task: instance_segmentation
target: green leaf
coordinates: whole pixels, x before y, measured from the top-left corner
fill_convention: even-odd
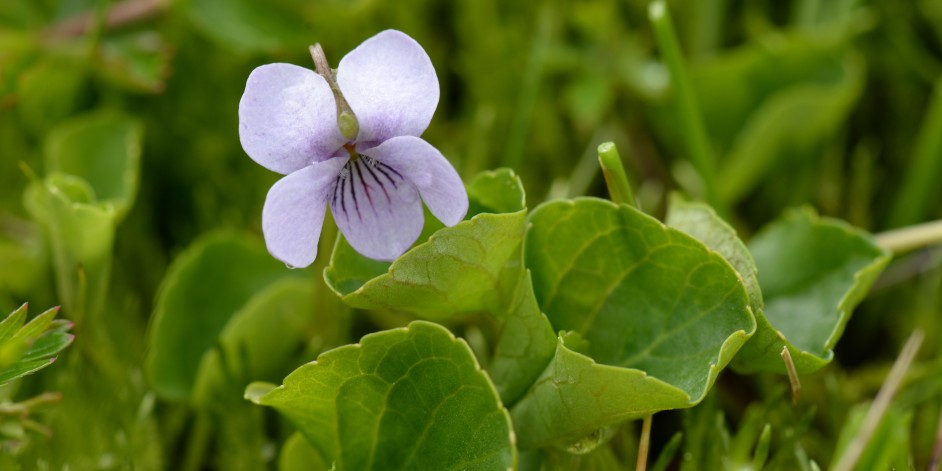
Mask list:
[[[191,397],[203,355],[215,346],[228,323],[249,302],[253,295],[281,278],[292,274],[283,264],[273,259],[259,241],[235,234],[217,233],[200,238],[175,260],[168,270],[159,292],[148,340],[149,349],[146,361],[146,373],[156,392],[167,399],[185,400]]]
[[[103,305],[110,275],[114,235],[117,217],[113,206],[93,204],[93,188],[81,178],[61,173],[53,173],[41,181],[34,181],[26,189],[24,203],[33,218],[42,223],[47,234],[55,269],[56,288],[66,313],[77,321],[84,318],[85,313],[99,313]]]
[[[601,429],[628,420],[640,418],[664,410],[692,406],[690,394],[639,369],[599,364],[590,357],[573,351],[566,346],[561,336],[555,356],[527,393],[511,410],[514,425],[518,433],[518,443],[521,449],[527,449],[554,445],[566,448]]]
[[[438,230],[427,241],[416,246],[390,265],[368,259],[356,253],[342,238],[338,242],[324,276],[328,284],[350,306],[366,309],[386,308],[409,312],[427,319],[437,320],[474,312],[502,313],[512,297],[522,269],[519,262],[526,219],[522,186],[511,170],[502,170],[480,174],[468,188],[473,207],[483,210],[514,210],[509,213],[481,213],[452,227]],[[494,189],[502,192],[493,195]]]
[[[417,320],[405,328],[366,335],[359,344],[340,347],[320,355],[316,361],[303,366],[287,377],[284,384],[258,399],[257,403],[275,408],[290,419],[324,460],[336,464],[337,469],[511,469],[517,460],[513,433],[508,415],[486,375],[480,370],[468,346],[441,326]]]
[[[325,462],[323,458],[306,440],[302,434],[296,432],[289,437],[282,447],[278,460],[278,467],[279,471],[327,471],[332,468],[331,463]]]
[[[444,228],[434,233],[427,242],[418,245],[391,264],[372,261],[357,253],[340,237],[324,276],[328,284],[348,305],[368,309],[394,309],[408,312],[427,319],[440,320],[471,313],[488,313],[500,322],[500,335],[487,367],[504,403],[512,404],[542,371],[553,355],[556,342],[552,328],[537,306],[528,274],[523,267],[521,250],[526,223],[525,195],[519,178],[508,168],[479,174],[468,186],[470,211],[512,211],[501,213],[482,212],[450,228]]]
[[[252,380],[278,380],[291,371],[283,365],[297,365],[308,340],[316,331],[314,308],[314,284],[307,278],[288,277],[274,282],[250,298],[243,307],[233,314],[220,333],[214,347],[203,356],[199,366],[194,393],[194,401],[203,406],[211,406],[214,400],[233,390],[240,391]]]
[[[848,51],[842,42],[794,32],[783,34],[777,31],[773,35],[758,38],[708,60],[698,61],[689,71],[711,142],[721,156],[717,175],[722,175],[722,184],[717,187],[721,202],[734,204],[779,170],[792,173],[799,164],[812,162],[822,146],[847,119],[863,88],[866,68],[860,56]],[[685,141],[669,107],[656,111],[653,117],[665,144],[676,147]],[[682,155],[677,147],[675,153]]]
[[[719,217],[713,209],[707,204],[685,201],[676,195],[672,195],[670,204],[665,223],[669,226],[679,230],[698,240],[711,249],[723,256],[732,266],[740,276],[748,295],[753,313],[758,313],[762,310],[763,302],[762,294],[758,280],[755,261],[748,249],[731,226]]]
[[[524,394],[543,372],[555,353],[557,340],[552,326],[547,318],[540,310],[534,294],[530,271],[522,272],[507,310],[502,316],[502,323],[496,345],[486,369],[496,387],[503,402],[508,405],[513,405]]]
[[[143,128],[137,120],[113,111],[100,111],[75,118],[59,126],[47,136],[45,143],[46,171],[67,174],[83,179],[91,187],[93,198],[85,203],[99,203],[104,206],[114,206],[120,220],[133,204],[138,185]]]
[[[55,362],[55,358],[48,358],[44,359],[27,361],[19,361],[0,371],[0,385],[3,385],[18,378],[34,373],[44,368],[49,366]]]
[[[890,254],[876,245],[872,236],[839,220],[820,217],[809,209],[790,211],[761,231],[748,245],[758,267],[759,280],[765,300],[764,316],[760,316],[758,334],[747,343],[734,362],[736,370],[786,372],[779,354],[786,342],[799,373],[811,373],[831,361],[833,347],[841,335],[854,307],[860,303],[891,258]]]
[[[22,327],[25,322],[28,306],[28,304],[23,304],[9,315],[2,321],[0,321],[0,344],[5,343],[14,336],[17,331]]]
[[[385,308],[409,312],[428,319],[442,319],[465,313],[478,312],[502,312],[505,300],[510,297],[520,269],[520,265],[508,266],[508,261],[519,257],[527,211],[519,211],[511,214],[480,214],[455,226],[438,231],[425,243],[414,248],[393,262],[386,273],[367,281],[354,291],[341,290],[352,286],[349,281],[341,282],[339,272],[347,270],[346,257],[342,260],[337,250],[324,274],[328,284],[342,296],[343,301],[353,307],[366,309]]]
[[[665,409],[689,407],[702,399],[720,371],[755,330],[755,321],[748,307],[748,297],[737,273],[724,259],[695,240],[630,207],[592,198],[582,198],[572,201],[557,201],[540,206],[530,217],[531,226],[526,239],[526,261],[533,274],[533,283],[538,301],[556,330],[571,330],[581,335],[587,356],[573,352],[561,342],[555,358],[528,394],[512,409],[517,428],[528,431],[525,438],[521,433],[521,447],[543,445],[556,441],[576,440],[598,428]]]
[[[34,219],[42,223],[46,232],[55,266],[56,286],[63,306],[70,317],[81,322],[87,313],[96,314],[102,310],[110,276],[114,235],[117,224],[133,203],[138,180],[141,139],[141,125],[130,118],[108,111],[81,116],[58,126],[45,138],[45,152],[48,175],[41,181],[34,181],[25,189],[24,204]]]
[[[722,153],[727,153],[759,114],[768,112],[762,109],[775,101],[780,101],[793,90],[809,87],[828,88],[837,95],[854,86],[861,77],[860,65],[837,41],[822,41],[818,38],[791,31],[783,35],[776,32],[774,37],[760,37],[708,60],[698,62],[691,70],[693,82],[710,135]],[[805,130],[811,131],[818,122],[814,116],[807,116]],[[825,108],[833,101],[829,99],[821,105]],[[800,127],[802,123],[788,122]]]
[[[847,117],[863,86],[863,66],[857,57],[848,57],[844,62],[844,80],[834,85],[808,85],[794,86],[770,96],[762,107],[755,112],[737,137],[719,173],[723,176],[723,183],[720,187],[721,199],[735,203],[753,189],[779,165],[795,165],[797,159],[806,160],[815,154],[816,147],[832,136]]]
[[[56,316],[60,308],[56,307],[44,312],[38,315],[20,328],[16,333],[11,340],[11,342],[20,339],[31,339],[36,338],[49,328],[55,316]]]
[[[762,294],[758,279],[758,270],[754,259],[746,246],[737,236],[734,229],[719,217],[710,206],[700,203],[685,202],[675,196],[671,202],[666,223],[694,237],[724,257],[739,273],[750,299],[750,306],[756,318],[757,326],[756,332],[744,346],[733,360],[731,366],[740,371],[746,372],[754,370],[758,364],[777,372],[785,372],[783,360],[780,355],[782,348],[787,346],[796,366],[802,372],[813,371],[826,364],[827,360],[803,352],[792,344],[771,325],[765,316]]]
[[[55,362],[57,355],[72,343],[74,336],[67,331],[73,326],[70,322],[54,320],[60,308],[52,308],[40,314],[24,325],[28,306],[24,304],[0,322],[0,385],[37,371]]]
[[[522,184],[514,171],[508,168],[501,168],[496,170],[483,172],[476,176],[467,187],[469,198],[469,214],[490,213],[513,213],[526,209],[525,193]]]

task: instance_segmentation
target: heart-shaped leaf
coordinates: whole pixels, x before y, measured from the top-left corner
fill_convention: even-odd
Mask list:
[[[698,240],[724,257],[732,266],[740,276],[750,300],[750,306],[755,314],[762,310],[763,302],[762,294],[758,280],[756,264],[750,252],[731,226],[719,217],[713,209],[708,205],[701,203],[685,201],[675,194],[671,200],[665,223],[669,226],[679,230]]]
[[[441,320],[468,313],[488,313],[501,323],[500,335],[487,367],[503,401],[509,405],[521,395],[548,363],[555,349],[555,333],[535,302],[530,279],[522,264],[522,246],[526,222],[525,194],[519,178],[508,168],[479,174],[468,186],[471,213],[478,212],[474,217],[450,228],[444,228],[434,233],[427,242],[418,245],[391,264],[373,261],[356,253],[341,237],[338,241],[325,275],[328,285],[351,306],[369,309],[394,309],[409,312],[426,319]]]
[[[529,433],[521,438],[521,446],[540,446],[559,441],[574,441],[602,427],[665,409],[689,407],[702,399],[720,371],[756,329],[742,282],[728,262],[699,242],[630,207],[592,198],[582,198],[572,201],[549,202],[533,212],[526,242],[526,262],[531,271],[537,299],[556,330],[576,332],[581,338],[580,354],[569,350],[565,336],[552,363],[525,397],[512,409],[516,427]],[[615,405],[601,414],[591,411],[602,404]],[[546,418],[561,416],[567,419],[555,421]],[[567,394],[558,394],[563,384]]]
[[[314,309],[314,284],[307,278],[287,277],[273,282],[248,300],[244,306],[232,315],[219,335],[215,346],[204,354],[199,366],[193,400],[202,407],[212,407],[216,399],[235,390],[240,391],[252,381],[268,381],[280,379],[291,371],[283,365],[297,365],[307,343],[316,331]]]
[[[333,463],[336,469],[483,469],[506,470],[515,466],[516,453],[510,420],[487,376],[480,369],[468,346],[441,326],[417,320],[405,328],[379,332],[365,336],[359,344],[341,347],[324,353],[315,361],[299,368],[285,379],[284,385],[267,391],[264,384],[250,385],[245,396],[259,404],[273,407],[289,418],[324,460]]]
[[[804,352],[793,345],[771,325],[765,316],[762,294],[758,279],[755,261],[745,244],[737,236],[735,230],[719,217],[710,206],[700,203],[687,202],[675,197],[672,201],[666,220],[667,224],[684,232],[699,240],[725,258],[737,271],[742,279],[750,298],[750,306],[757,319],[757,330],[733,360],[731,366],[739,371],[747,372],[755,369],[757,365],[763,365],[772,371],[786,372],[780,353],[783,347],[787,347],[794,363],[799,371],[806,372],[815,370],[826,364],[827,360]]]
[[[758,277],[765,301],[764,316],[760,316],[758,334],[746,344],[734,363],[737,370],[785,372],[779,353],[787,344],[799,373],[811,373],[831,361],[833,347],[841,335],[853,309],[865,296],[890,259],[890,254],[878,246],[870,235],[839,220],[820,217],[809,209],[788,211],[784,217],[765,228],[750,242],[749,247],[758,267]]]
[[[177,258],[168,270],[159,292],[149,337],[149,349],[146,361],[146,370],[153,388],[163,397],[176,400],[189,399],[197,381],[197,373],[204,355],[214,347],[229,322],[250,300],[252,296],[283,277],[301,275],[302,271],[290,271],[281,263],[272,258],[260,241],[233,234],[221,233],[205,236],[196,242]]]
[[[522,186],[511,170],[503,170],[480,174],[468,188],[471,210],[488,211],[511,211],[499,213],[483,212],[453,227],[438,230],[424,243],[419,244],[391,264],[370,260],[357,253],[340,237],[324,275],[328,285],[348,304],[354,307],[368,309],[384,308],[409,312],[427,319],[440,319],[470,312],[500,313],[504,310],[505,301],[511,298],[522,267],[517,262],[520,256],[526,217]]]

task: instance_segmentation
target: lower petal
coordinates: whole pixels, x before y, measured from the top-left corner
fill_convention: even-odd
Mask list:
[[[345,163],[346,158],[335,158],[322,162],[318,162],[289,174],[274,184],[268,194],[263,208],[262,225],[267,247],[272,255],[292,267],[307,267],[316,259],[318,243],[326,210],[326,201],[338,174]]]
[[[411,247],[421,232],[424,222],[424,216],[418,192],[397,170],[366,158],[361,158],[350,162],[344,167],[330,196],[330,205],[336,224],[352,247],[360,253],[372,259],[390,261],[395,259]]]
[[[399,136],[387,140],[378,146],[364,151],[365,154],[396,170],[416,187],[433,215],[448,226],[453,226],[463,219],[468,209],[468,198],[463,182],[450,162],[433,146],[420,138],[411,136]]]

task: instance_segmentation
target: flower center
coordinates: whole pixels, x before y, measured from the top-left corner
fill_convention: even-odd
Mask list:
[[[356,150],[355,144],[351,143],[343,144],[343,148],[348,152],[351,161],[356,161],[359,157],[359,155]]]
[[[402,174],[393,168],[368,156],[359,154],[357,159],[351,158],[340,171],[335,182],[330,201],[334,213],[349,218],[352,211],[358,219],[362,220],[363,216],[362,210],[368,205],[372,211],[387,210],[394,204],[393,197],[405,179]]]

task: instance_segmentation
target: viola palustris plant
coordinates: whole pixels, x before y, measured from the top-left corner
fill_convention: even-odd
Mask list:
[[[468,201],[462,181],[450,163],[436,148],[419,137],[429,125],[439,100],[439,83],[430,59],[420,45],[402,32],[389,30],[370,38],[341,59],[336,71],[329,68],[320,45],[311,48],[317,72],[291,64],[270,64],[259,67],[250,74],[239,108],[241,142],[248,155],[268,169],[288,175],[273,185],[264,205],[263,228],[268,248],[275,257],[295,267],[306,267],[314,261],[327,203],[341,232],[357,251],[376,260],[394,260],[413,244],[422,230],[424,218],[420,196],[434,216],[450,227],[465,217]]]
[[[551,201],[528,213],[520,180],[507,168],[477,176],[466,189],[452,166],[436,148],[419,137],[429,124],[440,96],[436,74],[423,48],[401,31],[385,31],[363,42],[331,69],[319,44],[310,48],[315,70],[288,64],[267,64],[252,71],[239,107],[241,144],[250,157],[267,168],[286,175],[271,188],[264,205],[262,227],[270,254],[293,267],[313,264],[327,206],[341,233],[324,275],[329,287],[351,307],[402,312],[420,318],[404,328],[368,334],[360,343],[328,351],[288,376],[282,386],[257,381],[247,388],[246,398],[280,410],[300,431],[291,446],[336,469],[506,469],[516,466],[519,452],[534,452],[554,464],[561,453],[586,454],[609,442],[622,423],[661,411],[694,407],[704,399],[727,364],[744,373],[762,371],[789,374],[797,395],[798,377],[827,365],[850,313],[885,265],[888,255],[867,234],[808,210],[792,212],[746,245],[709,205],[674,198],[665,224],[638,210],[615,147],[609,143],[600,147],[600,159],[614,202],[592,198]],[[488,328],[474,349],[431,320],[452,323],[458,319]],[[445,226],[411,248],[424,229],[421,199]]]
[[[0,308],[0,359],[0,470],[524,470],[752,471],[934,469],[942,462],[942,341],[942,220],[942,132],[942,1],[782,1],[755,2],[480,0],[457,2],[204,0],[0,0]]]

